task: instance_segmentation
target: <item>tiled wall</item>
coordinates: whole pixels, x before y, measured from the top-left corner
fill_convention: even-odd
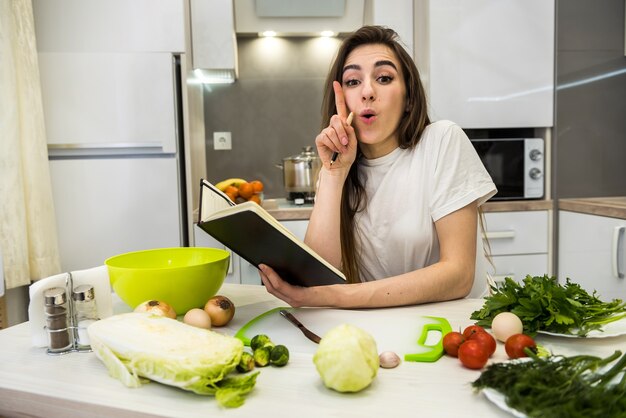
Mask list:
[[[282,172],[275,164],[281,163],[283,158],[300,153],[303,146],[314,145],[314,140],[320,129],[320,109],[326,75],[339,43],[337,38],[238,38],[239,77],[235,84],[205,87],[205,122],[207,157],[207,176],[209,181],[216,182],[228,177],[241,177],[249,180],[258,179],[265,183],[265,197],[285,197]],[[232,131],[232,151],[217,151],[213,149],[213,131]]]
[[[621,0],[590,1],[586,0],[557,0],[557,54],[556,61],[557,77],[555,143],[555,164],[554,189],[557,198],[626,195],[626,58],[624,54],[624,31],[625,1]]]

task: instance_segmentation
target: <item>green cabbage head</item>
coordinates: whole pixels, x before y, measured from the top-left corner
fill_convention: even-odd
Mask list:
[[[376,342],[371,335],[359,328],[348,324],[344,324],[334,328],[324,335],[314,356],[313,361],[326,387],[342,392],[357,392],[369,386],[377,374],[379,366],[379,357]]]

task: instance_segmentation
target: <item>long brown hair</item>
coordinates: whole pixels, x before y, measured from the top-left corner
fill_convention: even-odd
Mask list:
[[[414,147],[419,141],[423,131],[430,122],[428,115],[425,93],[416,65],[399,41],[397,33],[391,29],[380,26],[364,26],[346,37],[340,47],[328,75],[322,105],[322,129],[328,126],[331,117],[337,113],[332,82],[337,81],[342,82],[343,69],[348,56],[357,47],[370,44],[381,44],[390,48],[400,62],[406,90],[406,110],[398,125],[399,147],[405,149]],[[359,146],[355,162],[351,167],[343,188],[340,219],[341,223],[340,233],[342,256],[342,268],[349,282],[354,283],[359,282],[359,251],[354,230],[354,218],[356,213],[363,210],[366,205],[366,198],[364,186],[360,181],[358,175],[358,160],[363,157]]]

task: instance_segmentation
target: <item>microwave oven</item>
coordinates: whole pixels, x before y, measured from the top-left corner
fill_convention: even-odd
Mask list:
[[[470,139],[480,158],[490,175],[498,190],[496,195],[490,200],[506,200],[539,199],[544,197],[545,167],[545,157],[544,140],[540,138],[491,138],[487,139]]]

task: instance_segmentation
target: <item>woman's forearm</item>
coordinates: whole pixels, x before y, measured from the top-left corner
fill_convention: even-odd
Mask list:
[[[305,237],[305,243],[335,267],[341,268],[340,220],[340,214],[341,200],[343,184],[346,178],[345,173],[335,170],[332,171],[322,168],[320,175],[320,183],[316,194],[314,207],[311,214]]]
[[[398,276],[366,283],[324,286],[306,289],[319,294],[309,300],[317,301],[316,305],[343,308],[370,308],[411,305],[456,299],[466,296],[471,288],[473,272],[468,269],[460,268],[453,263],[439,262],[428,267]]]

